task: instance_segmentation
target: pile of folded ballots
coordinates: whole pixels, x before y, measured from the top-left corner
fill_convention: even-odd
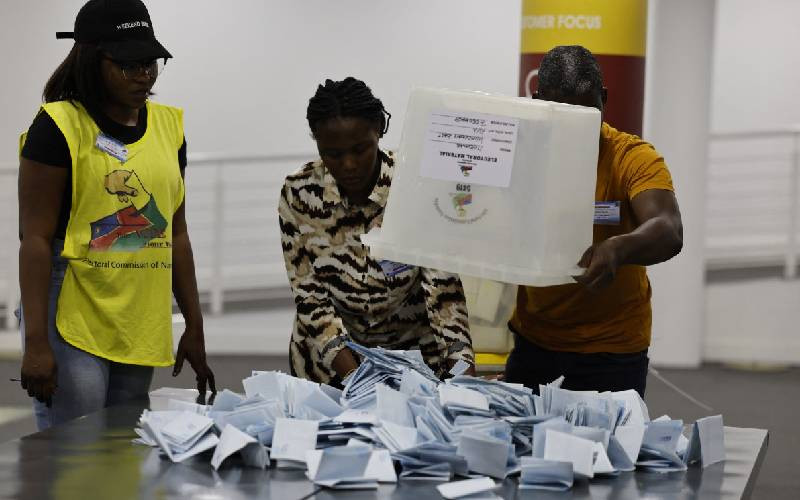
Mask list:
[[[348,344],[363,359],[359,367],[346,379],[343,391],[278,372],[255,371],[243,381],[244,395],[224,389],[209,406],[171,399],[167,410],[142,412],[135,442],[157,448],[172,461],[208,460],[216,470],[230,457],[229,466],[272,467],[302,470],[316,484],[332,488],[361,489],[376,488],[379,483],[402,480],[465,481],[439,486],[442,495],[447,498],[494,489],[495,481],[518,475],[519,488],[567,490],[576,482],[638,469],[657,472],[683,471],[690,463],[699,462],[705,466],[725,458],[721,415],[698,420],[684,436],[684,422],[664,416],[651,421],[645,404],[635,391],[613,392],[571,391],[560,388],[561,379],[540,387],[540,396],[522,385],[462,375],[464,365],[455,366],[453,377],[442,383],[423,362],[419,351],[393,351]]]

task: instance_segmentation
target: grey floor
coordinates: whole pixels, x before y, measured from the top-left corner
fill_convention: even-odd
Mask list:
[[[714,365],[706,365],[696,370],[660,369],[659,373],[674,384],[690,393],[699,401],[713,408],[710,412],[687,400],[654,376],[649,376],[646,401],[652,418],[665,414],[690,422],[705,415],[721,413],[727,426],[767,428],[770,432],[769,448],[754,491],[753,499],[800,499],[800,433],[798,429],[800,410],[800,367],[768,371],[757,371]],[[0,360],[0,382],[7,384],[7,389],[0,393],[0,416],[6,421],[0,424],[0,443],[35,431],[27,396],[14,382],[7,382],[9,378],[18,376],[19,362],[15,360]],[[288,371],[288,360],[283,357],[224,356],[211,358],[210,363],[216,375],[218,389],[227,388],[241,391],[241,380],[254,369]],[[182,374],[173,379],[169,369],[158,369],[152,386],[191,387],[194,381],[192,370],[186,366]]]

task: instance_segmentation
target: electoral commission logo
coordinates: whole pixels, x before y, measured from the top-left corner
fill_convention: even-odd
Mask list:
[[[450,205],[455,212],[453,215],[446,213],[440,204],[438,197],[434,199],[434,206],[439,215],[451,222],[459,224],[471,224],[481,219],[488,213],[488,209],[485,208],[476,215],[468,218],[470,209],[473,204],[473,193],[471,193],[471,185],[467,184],[457,184],[455,193],[449,193],[450,201]]]

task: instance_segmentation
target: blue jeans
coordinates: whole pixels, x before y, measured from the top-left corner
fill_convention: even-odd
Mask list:
[[[153,367],[133,365],[114,362],[94,355],[73,346],[63,339],[56,326],[56,314],[59,296],[68,262],[60,256],[63,246],[63,241],[55,240],[53,246],[52,267],[48,301],[48,340],[53,352],[57,366],[57,387],[52,398],[52,405],[49,409],[45,404],[34,399],[34,408],[38,429],[42,430],[101,409],[128,401],[147,398],[149,388],[153,375]],[[24,349],[25,329],[24,316],[20,308],[20,326]]]

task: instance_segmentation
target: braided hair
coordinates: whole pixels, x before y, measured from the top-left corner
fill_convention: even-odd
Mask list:
[[[339,117],[347,117],[362,118],[375,123],[378,128],[378,137],[383,137],[388,130],[391,114],[386,111],[381,101],[373,95],[371,90],[364,82],[353,77],[348,77],[341,81],[326,80],[324,85],[319,85],[315,94],[309,101],[306,117],[313,135],[315,134],[320,124],[328,120]]]

